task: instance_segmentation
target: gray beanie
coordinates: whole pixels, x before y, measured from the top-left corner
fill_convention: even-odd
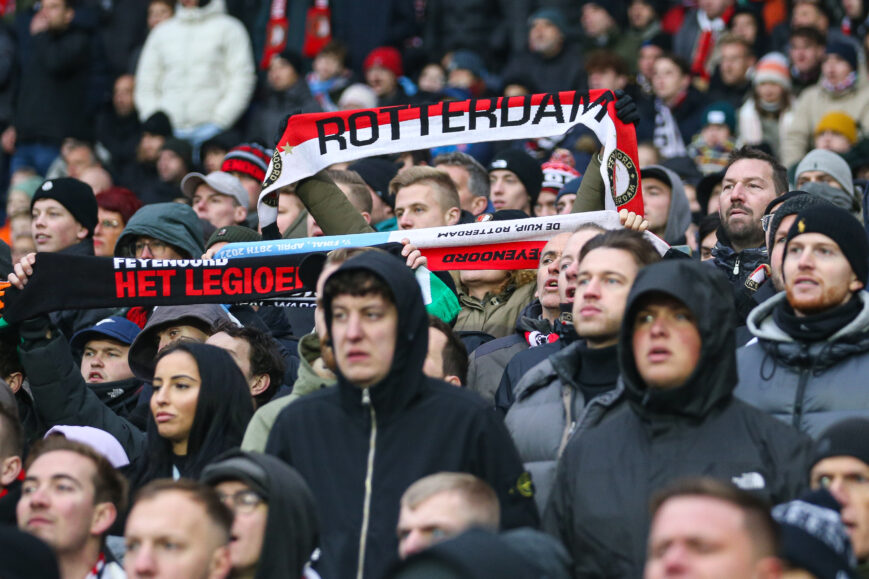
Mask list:
[[[822,149],[815,149],[806,154],[797,166],[794,179],[798,181],[799,177],[803,172],[810,171],[822,171],[828,174],[840,184],[844,190],[848,192],[852,197],[855,195],[854,183],[849,165],[841,156],[834,152]]]

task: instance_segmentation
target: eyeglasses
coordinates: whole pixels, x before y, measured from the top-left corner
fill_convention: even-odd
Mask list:
[[[143,240],[139,239],[132,246],[133,252],[133,256],[140,257],[146,248],[147,248],[153,256],[161,256],[171,247],[167,244],[158,240]]]
[[[761,221],[762,229],[764,232],[767,232],[771,223],[772,219],[774,216],[774,214],[769,214],[763,216],[760,221]]]
[[[250,513],[254,511],[256,507],[264,501],[257,493],[251,490],[242,490],[230,495],[222,493],[218,493],[220,500],[229,508],[238,513]]]
[[[104,228],[114,229],[120,227],[121,223],[117,220],[111,219],[100,220],[99,224]]]

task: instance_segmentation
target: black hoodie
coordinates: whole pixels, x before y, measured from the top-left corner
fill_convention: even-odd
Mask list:
[[[322,531],[322,557],[318,571],[325,577],[357,577],[380,578],[397,558],[398,543],[395,531],[398,519],[400,497],[409,485],[424,476],[442,471],[467,472],[486,480],[499,494],[505,528],[538,524],[531,486],[501,417],[477,395],[425,376],[421,370],[427,353],[428,318],[414,275],[393,256],[378,252],[367,252],[345,262],[337,271],[366,270],[375,274],[388,285],[396,299],[398,329],[392,366],[386,378],[364,390],[348,381],[338,370],[338,387],[321,390],[289,405],[278,417],[265,449],[295,467],[309,483],[317,501]],[[326,325],[331,327],[330,303],[325,303]],[[360,545],[366,550],[360,558]]]
[[[629,295],[619,342],[619,364],[628,404],[617,410],[609,420],[571,441],[563,454],[552,495],[544,517],[544,529],[562,539],[574,558],[574,576],[617,577],[642,576],[649,519],[648,502],[655,491],[679,478],[704,475],[730,481],[776,504],[795,498],[806,488],[811,441],[789,426],[732,397],[737,380],[734,333],[734,307],[728,282],[716,269],[688,260],[663,261],[641,270]],[[648,390],[637,370],[632,349],[633,324],[640,300],[652,292],[670,295],[686,305],[695,317],[702,344],[697,366],[683,386],[668,390]]]

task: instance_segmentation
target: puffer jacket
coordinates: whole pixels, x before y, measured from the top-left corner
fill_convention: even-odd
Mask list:
[[[583,341],[578,341],[551,356],[528,372],[518,384],[516,399],[504,419],[525,466],[535,484],[535,499],[540,510],[544,509],[554,481],[557,461],[569,441],[583,431],[601,422],[606,415],[623,401],[624,386],[616,383],[618,372],[613,347],[593,358],[601,365],[612,364],[611,389],[587,400],[578,382],[581,366],[595,351],[589,350]]]
[[[742,322],[757,304],[754,294],[758,289],[748,280],[752,273],[760,266],[769,263],[769,255],[765,245],[755,248],[747,248],[738,253],[734,250],[722,226],[717,229],[718,241],[712,251],[713,258],[710,262],[728,277],[732,290],[738,319]]]
[[[494,398],[504,370],[514,356],[530,347],[529,341],[525,337],[526,332],[536,332],[541,335],[552,333],[552,326],[549,321],[541,317],[542,307],[539,300],[535,299],[522,312],[516,322],[516,331],[512,334],[488,342],[475,349],[470,355],[467,381],[467,387],[481,395],[487,401],[494,402]]]
[[[869,294],[862,290],[857,295],[864,307],[856,318],[827,339],[820,342],[805,343],[794,340],[778,326],[773,318],[773,310],[788,297],[783,292],[768,300],[752,311],[748,319],[748,328],[756,338],[738,350],[739,384],[734,394],[741,399],[815,437],[833,423],[855,416],[869,417],[869,391],[864,383],[869,370]]]
[[[177,7],[175,16],[151,31],[145,42],[136,72],[135,103],[142,122],[156,112],[163,111],[168,115],[175,129],[190,129],[206,124],[214,124],[225,130],[233,126],[249,104],[256,81],[251,41],[242,23],[226,13],[224,0],[213,0],[203,7]]]
[[[544,518],[544,529],[560,538],[574,558],[574,577],[616,578],[641,577],[645,562],[647,535],[650,523],[649,500],[655,492],[678,479],[690,476],[709,476],[736,484],[773,504],[796,498],[807,488],[811,439],[731,395],[737,381],[733,310],[726,281],[719,273],[692,260],[674,260],[652,265],[641,270],[629,294],[619,341],[619,365],[627,403],[614,411],[605,421],[570,441],[559,462],[555,482]],[[702,345],[694,371],[682,386],[668,389],[649,389],[639,373],[631,346],[635,317],[649,293],[665,293],[686,305],[694,316]]]

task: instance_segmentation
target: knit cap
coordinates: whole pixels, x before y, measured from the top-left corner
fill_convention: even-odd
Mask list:
[[[46,180],[35,192],[31,201],[31,211],[36,201],[43,199],[54,199],[69,211],[77,222],[87,229],[89,233],[88,237],[92,236],[98,220],[98,208],[95,195],[90,185],[76,179],[67,177]]]
[[[555,161],[548,161],[542,165],[543,178],[541,191],[558,192],[571,180],[580,177],[580,173],[575,169],[567,164]]]
[[[762,57],[756,65],[753,80],[753,84],[755,87],[762,83],[767,82],[778,84],[790,92],[792,87],[787,57],[783,54],[779,52],[771,52]]]
[[[541,188],[543,177],[543,173],[541,168],[537,161],[526,153],[518,149],[507,149],[499,154],[489,163],[488,170],[490,173],[495,170],[507,170],[513,172],[523,184],[530,198],[532,207],[536,202]]]
[[[573,194],[577,194],[582,181],[582,176],[580,176],[570,180],[560,189],[557,195],[556,200],[557,202],[563,195]]]
[[[403,75],[402,58],[400,52],[394,47],[383,46],[373,49],[364,60],[363,68],[365,72],[374,67],[380,67],[391,71],[397,78]]]
[[[839,421],[830,426],[821,433],[816,442],[811,462],[812,467],[823,459],[840,456],[849,456],[857,459],[869,465],[869,418],[855,417]]]
[[[193,166],[193,148],[190,143],[184,140],[172,137],[167,138],[161,150],[168,150],[179,156],[185,164],[185,167],[189,169]]]
[[[158,111],[145,120],[142,126],[142,132],[145,133],[167,137],[171,137],[173,132],[171,122],[166,114],[162,111]]]
[[[856,577],[854,571],[856,560],[848,534],[841,518],[841,506],[828,490],[820,489],[806,494],[799,499],[775,506],[772,510],[772,516],[779,524],[781,533],[780,546],[780,556],[793,568],[809,571],[816,579],[846,579]]]
[[[856,120],[844,111],[831,111],[823,116],[815,127],[814,134],[816,136],[826,131],[832,131],[840,134],[847,138],[849,143],[853,146],[857,141],[857,129]]]
[[[841,252],[848,261],[858,280],[862,282],[865,288],[869,274],[869,239],[861,223],[847,211],[831,204],[812,207],[800,212],[789,230],[785,247],[785,255],[787,255],[789,242],[797,236],[807,233],[820,233],[830,238],[838,245]]]
[[[531,15],[528,20],[528,26],[531,27],[535,21],[541,19],[546,20],[558,28],[562,35],[566,35],[567,33],[565,27],[566,21],[561,11],[557,8],[553,8],[540,8]]]
[[[704,125],[725,125],[730,129],[731,133],[735,132],[736,125],[735,116],[735,111],[732,105],[723,101],[719,101],[708,106],[704,112],[703,119]]]
[[[780,207],[773,213],[768,230],[769,234],[769,239],[774,240],[778,230],[784,218],[790,215],[797,215],[804,210],[813,207],[820,205],[830,205],[830,202],[816,195],[813,195],[803,191],[791,191],[777,198],[789,197],[782,202]],[[765,215],[769,213],[771,209],[775,207],[772,201],[768,206]]]
[[[216,243],[225,242],[229,243],[252,242],[262,241],[262,237],[259,233],[248,227],[239,225],[232,225],[219,228],[211,235],[206,243],[206,250],[210,248]]]
[[[373,89],[366,85],[361,83],[357,83],[349,86],[342,92],[338,102],[339,107],[343,109],[349,108],[356,109],[367,109],[377,107],[377,96]]]
[[[256,143],[245,143],[231,149],[225,156],[220,170],[227,173],[238,172],[251,177],[255,180],[260,182],[264,181],[267,169],[272,157],[272,152],[264,147]]]
[[[372,157],[359,160],[349,165],[348,170],[357,172],[365,182],[383,202],[391,206],[395,204],[389,192],[389,183],[398,174],[398,168],[396,164],[385,159]]]
[[[807,171],[821,171],[829,175],[840,184],[845,191],[854,197],[855,191],[852,175],[848,164],[841,156],[834,152],[822,149],[814,149],[807,154],[799,163],[794,174],[794,179],[798,181],[801,174]]]
[[[852,71],[856,71],[858,67],[858,60],[856,48],[848,42],[844,41],[833,41],[828,43],[826,50],[826,55],[835,55],[846,61],[851,66]]]

